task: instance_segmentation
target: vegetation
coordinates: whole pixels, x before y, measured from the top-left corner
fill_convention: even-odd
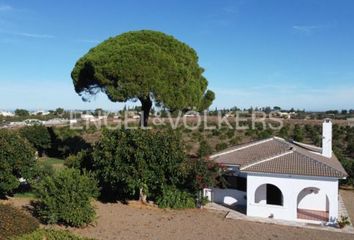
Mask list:
[[[221,169],[222,169],[220,165],[211,160],[202,158],[193,158],[186,161],[186,165],[188,176],[185,178],[183,187],[187,189],[192,193],[198,194],[203,188],[216,186],[223,179],[220,179],[222,173]]]
[[[23,177],[26,179],[30,179],[32,174],[31,170],[35,167],[35,159],[34,152],[35,152],[30,143],[20,137],[20,135],[12,131],[0,129],[0,197],[10,193],[20,185],[19,178]]]
[[[17,236],[35,231],[39,226],[39,222],[34,218],[24,213],[18,209],[9,205],[0,204],[0,239],[9,239],[12,237]]]
[[[337,223],[340,228],[344,228],[345,226],[350,225],[349,217],[347,216],[341,216],[339,220],[337,220]]]
[[[45,177],[35,187],[35,192],[38,198],[38,202],[35,203],[35,211],[38,216],[43,222],[53,224],[54,222],[76,227],[91,223],[95,216],[95,212],[91,204],[92,198],[97,197],[98,193],[97,183],[89,174],[81,174],[79,170],[71,169],[65,169],[52,176]]]
[[[84,101],[89,96],[97,93],[101,91],[107,94],[110,100],[116,102],[125,102],[129,100],[140,100],[143,113],[142,123],[147,126],[149,113],[152,107],[153,101],[173,111],[196,108],[200,110],[208,108],[214,99],[214,93],[207,89],[207,81],[203,74],[204,70],[199,66],[197,53],[186,44],[179,41],[173,37],[157,31],[142,30],[138,31],[127,32],[113,38],[110,38],[88,52],[88,53],[78,60],[71,74],[76,92],[84,96]]]
[[[101,139],[95,147],[93,154],[93,171],[98,178],[102,187],[111,192],[122,194],[122,196],[135,196],[139,193],[140,200],[145,201],[148,196],[154,199],[157,195],[161,194],[163,186],[174,185],[178,184],[182,176],[183,172],[181,166],[185,159],[184,149],[180,138],[176,133],[170,131],[166,132],[160,131],[138,130],[125,130],[109,131],[107,130],[103,132]]]
[[[15,111],[15,115],[21,117],[28,117],[30,115],[28,111],[24,109],[16,109]]]
[[[190,208],[195,208],[196,204],[196,203],[193,197],[190,193],[176,189],[175,187],[164,187],[161,195],[157,197],[157,203],[160,208],[171,208],[175,209]]]
[[[19,237],[14,238],[11,240],[90,240],[87,238],[85,238],[77,236],[67,231],[60,230],[46,229],[41,229],[43,230],[38,230],[32,233],[23,235]]]
[[[33,146],[33,147],[37,149],[39,156],[42,156],[51,146],[51,137],[46,127],[45,127],[41,125],[34,125],[36,126],[31,126],[25,127],[20,129],[20,135],[28,140]]]

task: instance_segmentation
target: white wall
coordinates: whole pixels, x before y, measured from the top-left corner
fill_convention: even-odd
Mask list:
[[[246,200],[247,194],[248,193],[233,189],[231,189],[209,188],[211,189],[204,189],[204,196],[208,197],[208,200],[214,202],[222,204],[231,206],[236,205],[246,205]]]
[[[338,180],[329,178],[310,178],[297,176],[277,175],[272,175],[253,173],[248,173],[247,182],[247,215],[258,217],[268,217],[272,216],[276,219],[293,220],[297,220],[297,208],[298,196],[301,191],[306,188],[312,187],[320,189],[320,195],[311,195],[300,201],[300,207],[303,207],[307,209],[319,210],[324,210],[326,206],[326,200],[323,196],[327,195],[329,203],[329,217],[331,222],[335,221],[338,217]],[[255,193],[257,188],[262,185],[268,183],[276,186],[282,191],[284,206],[266,205],[264,201],[256,204]]]

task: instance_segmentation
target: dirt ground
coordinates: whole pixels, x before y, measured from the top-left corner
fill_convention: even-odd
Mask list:
[[[122,239],[127,240],[148,239],[159,240],[179,240],[198,239],[213,240],[234,239],[251,240],[255,239],[260,240],[314,240],[318,239],[323,240],[354,240],[354,235],[350,234],[344,234],[321,230],[316,230],[293,227],[243,221],[239,220],[225,219],[223,213],[197,209],[187,210],[165,210],[149,207],[142,207],[136,204],[126,205],[119,203],[106,203],[96,202],[97,218],[96,222],[91,226],[80,229],[69,228],[67,229],[79,235],[97,239],[98,240],[118,240]],[[341,191],[341,193],[351,218],[354,219],[354,191]],[[21,208],[30,202],[26,199],[17,198],[9,200],[16,206]]]
[[[111,204],[97,203],[97,208],[98,218],[95,226],[90,226],[83,229],[71,229],[71,231],[83,236],[95,238],[99,240],[103,240],[124,239],[128,240],[145,239],[163,240],[168,239],[201,239],[212,240],[221,239],[268,240],[274,239],[285,240],[312,240],[319,239],[323,240],[348,239],[354,239],[354,235],[337,233],[321,230],[315,230],[284,226],[235,220],[225,219],[223,214],[204,210],[192,209],[194,210],[183,210],[177,211],[145,208],[120,204]],[[344,191],[343,196],[348,209],[352,217],[354,214],[354,191]]]
[[[340,190],[340,193],[342,197],[348,212],[349,216],[352,221],[354,221],[354,190]],[[354,237],[353,238],[354,240]]]

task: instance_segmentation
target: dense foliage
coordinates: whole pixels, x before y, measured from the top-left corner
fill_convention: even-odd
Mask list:
[[[152,131],[138,129],[140,130],[130,130],[104,131],[101,139],[95,147],[93,154],[93,170],[103,187],[111,191],[125,195],[133,196],[140,192],[140,198],[148,196],[154,198],[162,192],[162,187],[166,185],[177,185],[181,180],[183,172],[181,165],[185,160],[184,148],[179,135],[171,131]]]
[[[173,37],[157,31],[142,30],[124,33],[116,37],[110,38],[89,51],[88,53],[78,60],[71,74],[76,92],[80,94],[85,94],[92,95],[101,91],[107,94],[110,100],[116,102],[124,102],[130,100],[140,100],[145,118],[144,124],[146,125],[149,112],[152,106],[152,100],[172,110],[182,110],[190,108],[205,109],[209,107],[214,99],[214,93],[207,89],[208,82],[203,75],[204,70],[199,66],[197,53],[186,44],[179,41]]]
[[[197,193],[203,189],[203,188],[216,186],[220,183],[222,174],[222,166],[221,166],[213,161],[206,158],[193,158],[186,161],[186,166],[188,174],[185,178],[183,186],[191,192],[193,193]]]
[[[41,125],[34,125],[36,126],[31,126],[25,127],[20,129],[20,135],[28,140],[37,150],[39,154],[41,157],[43,153],[51,147],[51,137],[46,127]]]
[[[182,191],[174,187],[164,187],[161,195],[157,197],[157,202],[156,200],[157,205],[161,208],[171,208],[176,209],[189,208],[193,208],[196,206],[196,202],[194,198],[193,199],[193,195],[185,191]]]
[[[16,109],[15,111],[15,115],[21,117],[28,117],[30,115],[28,110],[22,109]]]
[[[32,147],[30,143],[24,139],[20,137],[21,136],[13,131],[4,129],[0,129],[0,195],[5,195],[11,192],[18,187],[20,183],[18,179],[21,177],[28,179],[31,177],[31,171],[35,165],[35,151]]]
[[[50,223],[59,223],[71,226],[81,226],[89,223],[95,218],[95,212],[91,204],[92,198],[97,197],[98,193],[97,182],[89,175],[85,174],[81,174],[79,170],[71,169],[66,169],[56,173],[54,176],[45,177],[37,184],[35,188],[38,201],[35,205],[36,213],[43,222]]]
[[[32,233],[23,235],[19,237],[14,238],[11,240],[90,240],[87,238],[85,238],[77,236],[67,231],[59,230],[45,229],[41,229],[43,230],[38,230]]]
[[[0,204],[0,240],[8,239],[14,236],[18,236],[23,234],[30,233],[34,231],[39,227],[39,223],[36,219],[14,207],[8,205]]]
[[[49,155],[60,158],[65,158],[71,155],[74,155],[80,152],[80,151],[90,149],[91,145],[84,140],[82,136],[83,132],[82,131],[70,129],[69,127],[63,127],[59,128],[48,128],[51,138],[52,144],[51,142],[52,147]]]

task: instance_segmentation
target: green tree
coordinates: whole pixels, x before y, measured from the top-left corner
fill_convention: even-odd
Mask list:
[[[31,175],[31,169],[33,169],[35,165],[35,152],[30,143],[26,140],[20,137],[20,135],[15,132],[8,130],[0,129],[0,195],[5,195],[11,192],[18,187],[20,183],[18,179],[22,177],[29,179]]]
[[[64,109],[62,108],[57,108],[55,111],[55,115],[59,115],[59,116],[63,114],[64,113]]]
[[[192,193],[197,193],[204,188],[209,187],[213,187],[217,185],[222,173],[222,169],[220,165],[213,161],[207,158],[194,158],[192,159],[188,159],[188,162],[186,162],[186,166],[188,175],[185,179],[184,187]]]
[[[112,131],[104,130],[100,141],[96,144],[93,154],[93,171],[100,181],[100,185],[110,192],[121,194],[128,196],[135,196],[139,194],[139,199],[145,203],[147,197],[154,199],[162,192],[163,186],[176,185],[180,182],[183,174],[182,164],[185,160],[185,156],[182,143],[180,136],[171,131],[129,130],[122,130]]]
[[[210,155],[212,152],[212,148],[208,142],[204,140],[202,140],[199,145],[199,148],[198,153],[199,157],[203,158]]]
[[[94,114],[93,112],[94,116],[98,117],[99,116],[104,116],[105,115],[105,111],[101,108],[97,108],[96,110],[95,108]]]
[[[15,111],[15,115],[21,117],[26,117],[30,115],[28,111],[24,109],[16,109]]]
[[[39,181],[35,186],[35,192],[38,198],[38,201],[34,203],[36,213],[42,221],[53,224],[56,223],[63,223],[70,226],[78,227],[92,222],[95,216],[95,212],[91,202],[92,198],[98,197],[98,191],[97,182],[89,175],[85,173],[81,174],[79,170],[73,169],[67,169],[58,172],[53,176],[48,176]]]
[[[42,125],[33,125],[35,126],[31,126],[25,127],[20,129],[20,135],[25,138],[37,149],[39,156],[42,156],[45,151],[49,149],[51,146],[51,137],[46,127]]]
[[[76,92],[82,96],[84,100],[88,100],[90,96],[102,91],[108,96],[111,101],[118,102],[125,102],[129,100],[140,100],[143,112],[142,125],[147,126],[150,109],[154,102],[160,105],[168,108],[172,111],[190,109],[190,108],[205,109],[210,106],[215,97],[213,92],[207,89],[208,82],[203,75],[204,69],[199,66],[197,53],[186,44],[179,41],[173,37],[160,32],[147,30],[141,30],[124,33],[113,38],[110,38],[89,51],[88,53],[78,60],[71,74]]]
[[[303,129],[300,125],[296,124],[294,128],[293,135],[294,140],[300,142],[304,140],[304,134]]]

